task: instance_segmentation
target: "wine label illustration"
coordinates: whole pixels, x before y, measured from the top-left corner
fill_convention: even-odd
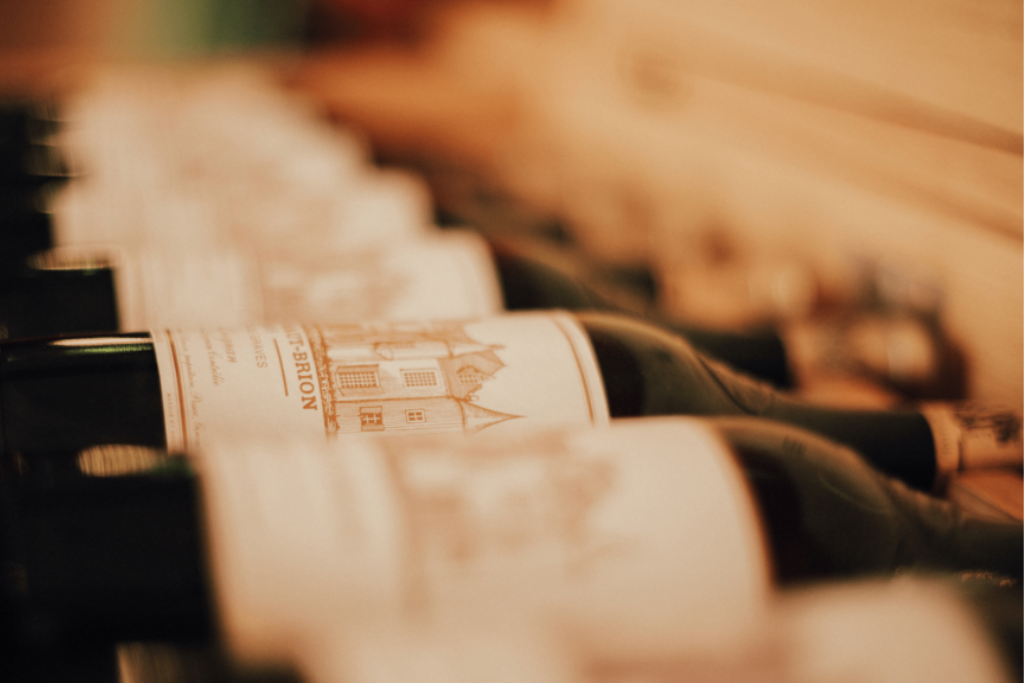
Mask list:
[[[468,623],[487,628],[506,623],[531,623],[536,634],[551,628],[570,634],[574,647],[606,657],[656,656],[691,648],[701,650],[730,643],[754,623],[770,591],[766,558],[753,505],[727,447],[708,427],[684,417],[616,422],[604,429],[550,429],[456,440],[443,435],[409,438],[349,439],[328,443],[281,439],[212,441],[197,459],[209,502],[214,568],[226,630],[237,651],[261,658],[290,645],[280,632],[298,633],[353,633],[383,625],[400,629]]]
[[[190,451],[201,444],[204,432],[215,431],[340,435],[365,433],[478,432],[564,424],[602,424],[608,421],[608,410],[597,362],[584,331],[569,313],[519,313],[476,320],[317,326],[286,325],[227,331],[160,332],[153,335],[161,383],[169,449]]]

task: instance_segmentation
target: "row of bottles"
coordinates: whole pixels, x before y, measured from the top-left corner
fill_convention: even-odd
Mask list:
[[[343,135],[329,136],[310,120],[292,121],[296,116],[249,73],[228,76],[201,78],[179,102],[157,88],[115,81],[71,108],[70,133],[33,146],[79,158],[75,181],[51,193],[46,211],[33,210],[19,225],[5,230],[5,246],[34,231],[26,249],[5,248],[13,270],[23,263],[22,256],[49,246],[89,244],[89,249],[48,253],[19,277],[7,279],[0,317],[9,337],[110,328],[115,313],[124,330],[169,326],[200,327],[212,319],[229,324],[247,324],[254,316],[273,323],[284,314],[294,319],[363,319],[376,306],[375,317],[474,315],[496,311],[502,298],[493,292],[496,268],[507,308],[606,306],[622,297],[597,297],[588,290],[601,280],[590,275],[583,290],[568,278],[557,280],[540,268],[537,245],[510,251],[507,239],[491,266],[484,255],[472,260],[452,245],[453,255],[436,263],[422,253],[439,254],[425,201],[410,175],[390,186],[380,181],[381,172],[360,161],[356,143]],[[703,350],[786,389],[812,384],[816,376],[854,373],[881,380],[916,398],[962,398],[963,378],[954,351],[935,326],[906,315],[873,315],[825,324],[792,324],[772,329],[728,333],[712,325],[670,323]],[[326,223],[302,215],[303,207],[328,200],[321,187],[333,183],[347,206],[357,199],[376,202],[374,211],[355,211],[362,220],[336,220],[332,234],[312,234],[307,225]],[[252,196],[266,167],[300,167],[290,177],[290,186],[319,192],[315,202],[279,190]],[[240,211],[277,194],[288,197],[258,214],[289,219],[279,227],[262,229]],[[283,132],[244,154],[235,128],[254,128],[261,123]],[[140,190],[123,178],[126,166],[134,177],[153,165],[166,182],[153,181]],[[98,252],[95,242],[136,243],[145,234],[143,253]],[[250,194],[233,201],[210,199],[208,187],[222,188],[229,181]],[[83,318],[84,304],[69,301],[69,292],[100,299],[93,306],[96,323]],[[146,214],[108,216],[100,209],[141,203]],[[366,272],[382,270],[388,278],[340,277],[338,271],[351,272],[360,263]],[[446,272],[459,283],[417,296],[427,282],[434,288]],[[578,252],[559,260],[557,270],[581,259]],[[290,142],[302,153],[283,154],[278,148]],[[182,290],[181,280],[197,281],[196,291]],[[368,192],[366,177],[387,191]],[[294,131],[316,131],[315,144]],[[179,140],[191,136],[201,155]],[[108,147],[134,147],[118,156]],[[114,286],[107,269],[121,271]],[[121,140],[109,130],[116,122]],[[226,109],[218,116],[202,111]],[[46,319],[45,310],[62,322]]]
[[[947,584],[959,609],[943,616],[939,627],[972,635],[948,653],[950,660],[978,658],[991,680],[1003,680],[1020,648],[1021,525],[968,519],[949,504],[918,494],[870,469],[856,453],[801,430],[754,418],[724,419],[663,418],[618,421],[604,428],[562,428],[463,438],[443,436],[324,440],[222,433],[186,460],[159,452],[112,446],[103,456],[82,452],[78,475],[49,480],[5,475],[5,644],[15,658],[71,645],[88,653],[121,642],[163,642],[224,647],[235,666],[298,670],[304,681],[402,680],[417,671],[446,680],[468,679],[495,665],[566,682],[587,677],[587,668],[708,667],[724,676],[742,659],[777,645],[768,634],[779,605],[822,581],[866,580],[894,596],[919,581]],[[934,673],[912,646],[889,662]],[[811,663],[780,662],[782,681],[788,668]],[[868,609],[884,620],[884,603]]]
[[[465,321],[276,326],[13,340],[0,346],[0,414],[4,431],[3,454],[31,459],[32,452],[71,452],[109,442],[184,449],[199,443],[205,430],[248,429],[267,422],[331,436],[371,431],[392,432],[514,430],[527,426],[565,423],[601,424],[612,418],[670,415],[755,415],[806,428],[855,448],[876,467],[923,491],[938,488],[950,474],[961,469],[1020,465],[1021,423],[1019,412],[948,403],[890,410],[840,409],[803,401],[770,388],[696,352],[682,337],[622,315],[594,312],[526,312]]]
[[[537,258],[537,251],[509,248],[508,242],[471,245],[471,236],[463,235],[467,255],[440,243],[458,244],[458,240],[437,235],[436,249],[417,238],[403,258],[393,248],[371,252],[354,249],[343,255],[329,251],[320,258],[283,256],[278,248],[271,259],[244,254],[246,245],[233,242],[215,253],[206,247],[204,257],[166,253],[166,242],[157,253],[125,258],[114,252],[74,247],[47,252],[5,281],[3,316],[10,338],[70,332],[175,327],[195,329],[209,325],[236,327],[293,320],[308,322],[352,322],[372,317],[403,318],[412,310],[420,317],[470,316],[493,313],[502,298],[507,308],[609,308],[633,312],[596,293],[569,268],[551,267]],[[298,130],[317,130],[316,141],[324,142],[323,131],[313,126],[294,126],[292,107],[245,71],[242,78],[229,70],[228,77],[201,78],[172,116],[157,117],[145,97],[161,89],[143,88],[144,98],[118,91],[118,78],[105,95],[78,104],[78,147],[115,157],[111,163],[94,163],[84,185],[117,172],[123,158],[102,143],[118,137],[94,133],[118,126],[133,129],[157,128],[151,119],[166,127],[172,117],[192,122],[170,137],[173,144],[186,134],[207,133],[201,139],[231,153],[202,156],[156,137],[142,138],[144,148],[176,148],[168,161],[156,156],[163,175],[181,180],[182,168],[211,167],[211,177],[220,180],[285,146],[282,140],[302,149],[286,166],[302,166],[313,147]],[[822,367],[850,362],[856,367],[907,366],[906,358],[927,358],[935,352],[921,328],[848,325],[830,333],[810,329],[726,332],[658,321],[673,328],[698,349],[725,361],[728,365],[787,389],[799,384]],[[242,129],[271,121],[275,133],[242,163],[235,129],[209,124],[219,118],[207,110],[219,104]],[[327,176],[337,181],[358,166],[352,144],[334,143],[299,178],[315,169],[334,168]],[[26,131],[23,147],[51,149],[56,117],[48,109],[44,115],[23,118],[11,128]],[[443,305],[440,310],[429,308],[421,298],[395,310],[383,304],[401,280],[416,282],[403,288],[405,294],[425,292],[424,281],[410,276],[414,266],[435,253],[445,255],[436,263],[428,262],[421,273],[431,288],[424,298]],[[1012,414],[990,414],[980,421],[1008,432],[1012,443]],[[386,277],[352,276],[354,262]],[[175,102],[164,95],[154,99],[166,109]],[[244,117],[238,103],[262,113]],[[443,275],[451,275],[450,288],[439,287]],[[108,186],[125,191],[125,183],[106,182]],[[413,235],[424,221],[410,221]],[[94,134],[82,136],[90,120]],[[213,96],[228,86],[229,95]],[[194,289],[182,287],[184,281],[195,283]],[[81,189],[82,177],[70,185]]]
[[[929,494],[961,468],[1021,466],[1020,410],[943,403],[874,410],[835,409],[777,389],[794,385],[792,338],[777,330],[731,332],[677,324],[601,292],[588,278],[488,233],[440,231],[418,218],[410,232],[371,230],[360,238],[325,235],[367,197],[389,205],[342,144],[293,130],[294,111],[244,80],[229,94],[258,115],[213,138],[219,155],[187,148],[180,133],[220,129],[198,103],[184,109],[193,126],[148,142],[160,164],[122,164],[139,150],[124,142],[98,146],[112,158],[88,174],[84,146],[64,145],[73,177],[41,177],[24,164],[10,196],[36,201],[37,184],[60,198],[17,214],[63,221],[45,223],[45,251],[4,270],[0,321],[8,329],[0,348],[0,453],[4,490],[4,634],[28,681],[54,650],[72,669],[108,675],[115,642],[163,639],[228,648],[236,664],[294,668],[311,683],[433,675],[440,680],[507,676],[495,668],[551,680],[688,675],[688,666],[722,677],[737,675],[723,651],[741,652],[760,670],[771,644],[739,623],[791,622],[764,607],[793,584],[918,571],[979,574],[1001,609],[1014,601],[1021,574],[1021,524],[980,521]],[[169,126],[181,111],[168,109],[157,116],[129,97],[92,103],[91,115],[110,133]],[[205,184],[225,190],[234,219],[225,229],[185,192]],[[117,249],[88,247],[79,232],[118,205],[119,190],[129,212],[105,225]],[[974,675],[1000,680],[1002,664],[972,635]],[[315,165],[255,163],[281,149],[320,150]],[[180,211],[146,223],[146,238],[116,230],[167,205]],[[403,288],[424,297],[393,309],[385,305],[391,290]],[[134,651],[122,645],[120,678],[130,680]],[[246,148],[247,124],[276,132]],[[185,217],[182,230],[207,240],[184,250],[187,234],[164,234]],[[226,82],[215,78],[200,89],[208,106]],[[346,201],[324,203],[334,182],[363,178],[336,190]],[[278,193],[305,207],[293,215],[279,210]],[[4,234],[19,235],[27,223],[4,219]],[[381,214],[367,212],[361,225],[377,227]],[[25,135],[30,150],[52,146]],[[240,177],[255,166],[271,177]],[[781,663],[777,676],[798,676]]]
[[[265,261],[247,259],[233,250],[175,259],[159,254],[116,269],[117,257],[70,248],[47,252],[35,259],[34,266],[6,279],[9,336],[24,337],[41,334],[86,331],[171,327],[200,328],[209,325],[236,327],[285,321],[348,323],[369,318],[402,318],[414,311],[421,317],[473,316],[493,313],[502,298],[508,308],[615,308],[572,275],[508,247],[508,243],[478,244],[469,236],[437,235],[432,244],[416,238],[405,255],[359,252],[336,266],[333,254],[311,264],[310,259]],[[781,336],[773,333],[729,333],[682,327],[682,333],[691,343],[734,367],[787,387],[802,368],[790,368],[793,355]],[[937,468],[945,473],[975,456],[961,456],[959,444],[949,448],[924,445],[936,436],[929,433],[912,453],[932,452],[913,475],[898,465],[895,469],[918,486],[927,487],[935,481]],[[612,415],[674,412],[763,411],[745,399],[729,399],[730,407],[708,408],[700,399],[639,408],[625,404],[638,399],[613,399]],[[396,309],[383,304],[382,290],[393,290],[402,279],[414,281],[403,292],[423,295]],[[974,411],[959,419],[986,425],[1014,420],[1012,415],[986,413],[980,423]],[[826,428],[827,435],[840,438],[861,429],[852,422],[846,428]],[[351,263],[368,264],[375,276],[353,275]],[[659,343],[615,340],[604,347],[639,345],[655,346]],[[821,418],[800,416],[796,423],[809,426]],[[1012,429],[1007,439],[1012,463],[1014,435]],[[772,393],[752,390],[765,396],[753,402],[764,402]],[[621,365],[625,356],[621,351],[613,363]],[[880,463],[890,456],[867,456]],[[427,263],[416,277],[414,265]],[[440,303],[440,310],[429,308],[429,302]],[[763,414],[778,416],[786,409]],[[992,464],[1003,464],[998,454]]]

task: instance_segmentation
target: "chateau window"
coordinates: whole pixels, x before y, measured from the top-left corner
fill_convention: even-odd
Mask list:
[[[473,385],[482,383],[487,377],[477,369],[472,367],[464,367],[457,372],[459,380],[462,384]]]
[[[362,431],[383,431],[385,428],[383,422],[382,407],[378,406],[371,407],[360,407],[360,422]]]
[[[422,409],[414,409],[410,410],[406,410],[406,421],[409,423],[421,423],[425,422],[425,411]]]
[[[336,375],[339,387],[343,389],[371,388],[375,388],[379,387],[379,379],[376,370],[362,369],[357,370],[339,370]]]
[[[437,378],[436,373],[432,370],[404,370],[402,373],[403,380],[405,387],[430,387],[437,386]]]

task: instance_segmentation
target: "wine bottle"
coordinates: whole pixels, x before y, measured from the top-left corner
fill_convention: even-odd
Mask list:
[[[527,312],[471,320],[310,326],[294,325],[16,340],[0,344],[0,418],[3,422],[2,457],[30,462],[33,452],[72,453],[111,442],[185,450],[198,448],[207,432],[263,430],[328,436],[368,432],[390,433],[516,431],[524,427],[569,424],[602,424],[610,418],[674,415],[755,415],[802,427],[853,448],[877,468],[918,489],[934,489],[953,470],[991,466],[1021,466],[1021,412],[960,404],[930,404],[902,410],[842,410],[804,403],[778,392],[696,352],[683,338],[632,318],[607,313]]]
[[[260,259],[241,249],[205,250],[201,255],[95,247],[68,247],[45,250],[28,260],[28,266],[0,281],[0,323],[9,338],[169,327],[238,326],[294,320],[335,323],[367,319],[423,317],[466,317],[497,313],[501,310],[563,309],[618,309],[615,305],[573,277],[517,251],[486,242],[467,232],[448,232],[390,247],[343,254],[278,254],[272,259]],[[790,384],[786,350],[778,336],[768,331],[726,332],[674,325],[694,346],[738,369],[780,386]]]
[[[376,615],[390,618],[390,584],[395,577],[391,560],[356,541],[339,567],[335,553],[354,540],[345,529],[335,542],[321,545],[321,534],[339,522],[337,504],[352,504],[372,546],[384,548],[409,537],[391,535],[396,493],[421,510],[413,513],[428,554],[423,569],[441,580],[440,589],[459,590],[458,576],[436,576],[453,570],[459,551],[443,538],[446,522],[441,507],[449,496],[482,496],[480,509],[469,507],[448,521],[476,527],[484,557],[466,556],[484,571],[484,579],[468,577],[470,587],[487,588],[487,573],[507,572],[504,561],[488,569],[488,558],[515,560],[517,544],[501,544],[502,525],[518,521],[520,579],[539,589],[530,601],[543,600],[575,574],[564,563],[591,565],[588,574],[606,582],[638,564],[647,579],[656,572],[659,584],[676,582],[676,573],[658,570],[660,564],[689,569],[717,585],[714,591],[678,591],[667,599],[649,590],[629,603],[653,607],[684,603],[706,609],[710,601],[732,606],[727,619],[710,618],[707,631],[723,634],[745,619],[747,602],[762,599],[768,578],[757,528],[734,467],[721,459],[724,450],[709,431],[693,425],[672,426],[647,453],[627,454],[628,435],[584,432],[563,440],[547,432],[530,431],[483,441],[444,437],[338,440],[339,450],[325,451],[325,442],[300,439],[232,439],[242,450],[214,441],[193,465],[174,458],[149,471],[119,476],[82,476],[51,482],[16,476],[4,478],[3,518],[4,604],[0,614],[11,643],[27,646],[147,639],[204,640],[219,619],[261,641],[271,655],[291,640],[261,626],[262,616],[236,623],[237,610],[247,610],[254,595],[248,591],[267,577],[260,568],[247,578],[227,576],[238,569],[236,551],[277,554],[282,565],[259,564],[288,581],[291,595],[256,589],[288,612],[279,623],[291,622],[310,606],[301,573],[309,569],[323,578],[333,573],[343,590],[366,578],[370,604],[343,609],[336,617],[373,623]],[[306,503],[328,503],[305,538],[314,542],[279,554],[280,525],[253,525],[254,517],[228,532],[251,505],[277,505],[290,499],[300,519],[311,512]],[[717,535],[682,540],[706,518],[686,511],[738,507],[738,514],[723,516]],[[568,598],[576,612],[586,614],[599,586],[590,581]],[[713,570],[699,559],[699,549],[734,555],[730,570]],[[405,494],[393,488],[402,482],[379,478],[378,466],[390,461],[402,472]],[[522,503],[519,516],[502,517],[501,503],[514,503],[518,496]],[[679,489],[712,490],[723,495],[677,497]],[[327,556],[311,567],[305,554],[318,546]],[[676,458],[673,452],[681,440],[690,446],[692,458]],[[604,562],[587,561],[587,552],[608,547]],[[361,573],[379,560],[386,561],[376,579]],[[642,524],[659,511],[672,514],[663,524]],[[625,516],[596,512],[602,502]],[[275,459],[285,470],[267,480]],[[650,465],[661,463],[662,476],[653,480]],[[253,480],[242,497],[234,485]],[[308,486],[320,487],[327,498],[312,496]],[[634,553],[614,552],[622,544],[635,546]],[[224,533],[246,542],[241,546],[219,536]],[[660,543],[671,540],[671,553]]]
[[[944,572],[985,571],[1019,581],[1023,532],[1019,524],[964,520],[949,503],[929,500],[879,475],[840,447],[805,431],[754,418],[726,421],[665,418],[617,421],[609,428],[540,430],[467,439],[447,436],[321,441],[234,437],[211,442],[188,463],[173,457],[151,472],[108,477],[79,476],[53,483],[11,476],[4,480],[4,626],[11,642],[28,646],[147,639],[199,641],[224,633],[231,652],[280,665],[304,637],[358,636],[414,612],[421,628],[528,623],[570,634],[580,649],[625,660],[717,646],[752,626],[766,606],[772,585],[919,570]],[[780,543],[772,522],[791,513],[805,515],[789,543]],[[785,496],[765,496],[765,472],[784,482]],[[793,556],[828,558],[828,563],[791,562]]]

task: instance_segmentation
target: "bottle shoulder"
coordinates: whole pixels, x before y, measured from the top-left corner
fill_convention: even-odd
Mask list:
[[[575,277],[561,269],[535,258],[509,243],[489,239],[487,244],[501,288],[506,310],[523,310],[552,308],[579,309],[604,309],[609,305]]]
[[[577,317],[590,338],[605,385],[611,417],[621,417],[676,414],[732,416],[754,416],[772,419],[810,430],[854,449],[875,466],[917,488],[930,489],[934,484],[936,473],[935,443],[930,427],[922,414],[914,408],[879,410],[842,409],[807,402],[733,369],[696,351],[684,338],[638,320],[606,313],[578,312]]]
[[[667,330],[626,315],[588,311],[575,314],[591,340],[607,388],[613,417],[673,414],[761,414],[780,396],[769,385],[736,373],[702,355],[684,338]]]

